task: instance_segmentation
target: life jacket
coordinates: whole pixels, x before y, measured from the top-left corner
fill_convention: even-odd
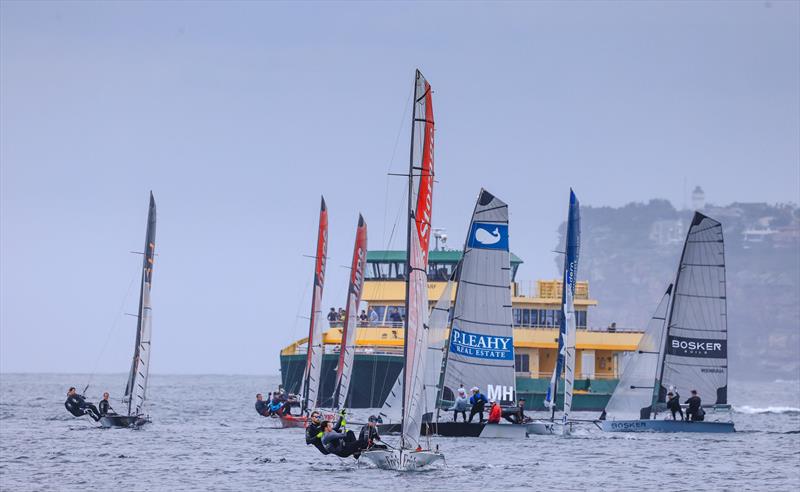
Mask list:
[[[500,405],[496,404],[491,407],[488,420],[489,423],[499,423],[502,415],[502,411]]]

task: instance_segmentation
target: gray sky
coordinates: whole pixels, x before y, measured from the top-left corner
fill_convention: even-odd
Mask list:
[[[388,238],[401,204],[404,182],[385,173],[404,171],[408,161],[409,99],[415,67],[422,69],[435,91],[437,185],[434,192],[434,225],[448,228],[451,246],[460,247],[478,189],[485,187],[511,205],[511,249],[526,261],[519,275],[524,280],[557,276],[552,254],[558,224],[565,218],[570,185],[585,205],[616,205],[664,196],[680,207],[686,186],[702,185],[712,203],[739,201],[799,202],[800,172],[800,6],[799,2],[548,3],[468,4],[335,3],[57,3],[3,1],[0,7],[0,371],[127,371],[136,321],[120,312],[135,312],[141,258],[128,252],[142,249],[148,189],[155,192],[159,213],[154,292],[154,373],[276,373],[279,348],[306,333],[309,292],[314,242],[319,195],[325,193],[330,213],[330,254],[324,307],[344,305],[347,270],[359,210],[368,222],[370,248],[402,247],[404,224],[390,245]]]

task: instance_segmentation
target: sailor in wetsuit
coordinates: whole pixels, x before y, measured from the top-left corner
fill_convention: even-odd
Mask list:
[[[676,414],[679,413],[682,421],[684,420],[684,416],[683,411],[681,407],[680,401],[680,395],[676,392],[674,393],[671,391],[667,393],[668,399],[666,405],[667,409],[671,411],[672,420],[676,420]]]
[[[255,408],[257,413],[260,415],[267,417],[269,416],[269,403],[263,400],[263,396],[260,392],[256,396]]]
[[[89,415],[93,420],[98,421],[100,420],[100,414],[94,404],[87,402],[83,396],[77,393],[74,387],[70,387],[67,394],[67,398],[65,404],[66,409],[74,416],[79,417],[85,415]]]
[[[478,387],[473,387],[471,390],[473,394],[470,398],[469,401],[472,406],[469,417],[469,422],[471,423],[474,416],[477,414],[479,415],[479,422],[482,423],[484,422],[484,412],[485,404],[489,402],[486,397],[481,393]]]
[[[525,399],[520,399],[517,406],[509,409],[502,409],[502,417],[513,424],[521,424],[529,420],[524,413]]]
[[[386,445],[381,443],[381,439],[377,427],[378,417],[372,414],[368,419],[367,425],[363,426],[359,435],[359,440],[361,449],[387,449]]]
[[[103,398],[98,405],[99,413],[101,416],[112,415],[116,415],[116,412],[110,406],[109,400],[109,395],[108,391],[103,393]]]
[[[321,415],[320,412],[315,410],[311,413],[309,421],[306,428],[306,445],[314,445],[321,453],[326,455],[330,453],[328,451],[323,445],[321,440],[324,434],[321,421],[320,420]]]
[[[703,421],[705,413],[701,407],[702,403],[701,399],[698,395],[697,390],[692,390],[691,392],[692,396],[684,402],[688,405],[687,413],[687,419],[691,421]]]
[[[322,427],[324,432],[321,441],[328,453],[343,457],[354,456],[357,460],[363,445],[356,437],[353,431],[348,430],[344,432],[339,432],[339,430],[344,431],[346,423],[345,418],[345,410],[342,410],[338,421],[335,426],[332,422],[323,422]]]

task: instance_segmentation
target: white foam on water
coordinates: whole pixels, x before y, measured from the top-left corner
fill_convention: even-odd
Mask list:
[[[734,411],[738,413],[749,414],[783,414],[800,413],[800,408],[795,407],[781,406],[758,407],[754,407],[747,405],[735,406]]]

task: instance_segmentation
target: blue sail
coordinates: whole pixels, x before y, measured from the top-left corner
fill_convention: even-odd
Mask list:
[[[562,311],[558,341],[557,363],[548,388],[545,399],[545,406],[552,409],[554,415],[558,383],[559,378],[564,370],[566,351],[568,320],[570,313],[574,323],[574,308],[573,304],[580,246],[580,221],[579,202],[574,192],[570,188],[570,201],[567,225],[565,256],[562,287]]]

